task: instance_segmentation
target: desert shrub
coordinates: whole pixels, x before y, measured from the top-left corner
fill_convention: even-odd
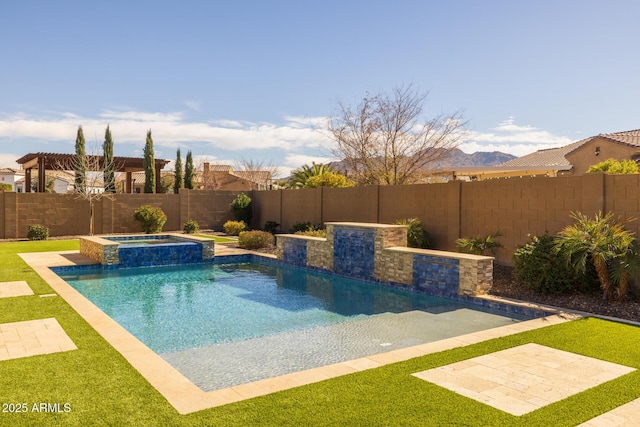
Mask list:
[[[232,221],[230,220],[224,223],[223,228],[226,234],[234,236],[238,236],[242,232],[247,230],[247,224],[243,221]]]
[[[161,208],[144,205],[135,210],[134,215],[135,220],[139,222],[146,234],[157,233],[161,232],[163,227],[167,220],[165,213],[164,213]]]
[[[484,237],[467,237],[456,239],[456,246],[458,251],[478,255],[485,255],[490,254],[494,256],[497,250],[502,247],[502,244],[496,241],[496,238],[501,236],[501,232],[497,231]]]
[[[274,241],[274,237],[271,233],[264,231],[257,230],[255,231],[244,231],[239,234],[238,244],[240,248],[247,249],[259,249],[267,247],[272,246]]]
[[[39,224],[28,226],[27,234],[27,238],[34,241],[39,240],[47,240],[49,236],[49,229],[46,227]]]
[[[252,216],[251,198],[244,193],[240,193],[231,203],[231,208],[234,216],[237,221],[242,221],[248,224],[250,223]]]
[[[299,222],[294,224],[290,227],[289,232],[291,234],[298,234],[298,232],[305,231],[309,231],[322,230],[323,228],[322,224],[315,225],[310,222]]]
[[[272,234],[275,234],[280,224],[274,221],[266,221],[263,227],[263,230]]]
[[[549,294],[558,294],[575,290],[580,282],[580,276],[562,259],[554,248],[555,238],[546,234],[540,237],[533,236],[530,241],[516,249],[513,259],[514,263],[514,275],[526,287],[540,293]]]
[[[314,237],[326,238],[327,234],[325,229],[307,229],[309,230],[299,231],[298,231],[293,234],[299,235],[303,235],[307,236]]]
[[[192,234],[198,231],[199,229],[199,224],[194,220],[190,220],[186,222],[185,221],[183,228],[184,233],[187,234]]]
[[[428,233],[422,226],[420,221],[416,218],[407,218],[395,221],[397,225],[407,225],[407,247],[427,249],[431,247],[430,237]]]

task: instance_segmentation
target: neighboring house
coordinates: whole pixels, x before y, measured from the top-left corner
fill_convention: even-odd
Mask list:
[[[198,171],[196,175],[196,185],[198,189],[211,189],[243,191],[255,190],[262,190],[271,188],[272,180],[272,176],[270,171],[257,170],[253,171],[234,171],[232,166],[228,165],[212,165],[206,162],[204,162],[202,171]]]
[[[140,172],[131,172],[131,192],[137,194],[144,193],[144,188],[146,181],[146,175],[144,171]],[[116,191],[118,193],[124,193],[126,188],[126,175],[122,173],[116,175],[115,181]],[[170,179],[172,183],[175,175],[174,171],[161,171],[161,180]],[[173,186],[172,184],[168,192],[171,193],[173,192]]]
[[[24,192],[24,171],[18,169],[8,168],[2,168],[0,171],[0,183],[7,184],[11,185],[12,191],[17,192]]]
[[[640,161],[640,129],[621,132],[602,134],[583,139],[562,147],[542,150],[490,167],[475,167],[450,169],[447,174],[454,179],[465,180],[479,180],[495,178],[531,176],[553,176],[570,175],[577,176],[584,175],[590,166],[611,158],[618,160],[630,159]]]

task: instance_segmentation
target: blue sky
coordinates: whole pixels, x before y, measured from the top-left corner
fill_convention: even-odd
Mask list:
[[[460,1],[260,1],[20,1],[0,0],[0,167],[16,167],[15,160],[30,151],[73,153],[77,125],[83,125],[89,151],[99,150],[108,123],[113,133],[116,156],[141,156],[147,129],[152,130],[156,158],[174,159],[176,149],[191,150],[198,161],[229,164],[240,159],[261,161],[281,167],[284,172],[306,163],[330,159],[329,144],[319,131],[325,118],[335,112],[338,100],[353,105],[368,92],[388,91],[395,86],[410,84],[430,96],[425,109],[427,117],[462,110],[469,123],[469,142],[461,148],[467,152],[497,150],[517,155],[566,144],[591,135],[640,128],[637,101],[640,97],[640,28],[637,24],[640,2],[629,1]]]

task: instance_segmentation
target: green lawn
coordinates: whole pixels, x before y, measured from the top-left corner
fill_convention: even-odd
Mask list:
[[[640,368],[640,328],[596,319],[575,321],[410,360],[184,416],[179,415],[132,367],[59,297],[43,298],[32,296],[0,299],[0,323],[55,317],[78,347],[75,351],[4,361],[0,361],[0,403],[27,404],[30,409],[34,403],[69,403],[70,413],[0,413],[0,425],[24,426],[43,425],[171,425],[260,426],[264,425],[407,426],[479,425],[496,426],[573,426],[640,396],[640,370],[520,417],[515,417],[411,376],[412,373],[526,343],[533,342],[633,367]],[[37,294],[51,293],[52,289],[24,263],[17,253],[26,252],[78,249],[77,240],[61,241],[0,243],[0,281],[26,280]]]

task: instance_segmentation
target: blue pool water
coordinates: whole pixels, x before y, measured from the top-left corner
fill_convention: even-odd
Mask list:
[[[203,264],[167,267],[115,269],[86,269],[57,273],[66,281],[126,329],[206,391],[282,374],[499,326],[526,319],[525,317],[393,288],[279,264],[250,262],[223,264]]]

